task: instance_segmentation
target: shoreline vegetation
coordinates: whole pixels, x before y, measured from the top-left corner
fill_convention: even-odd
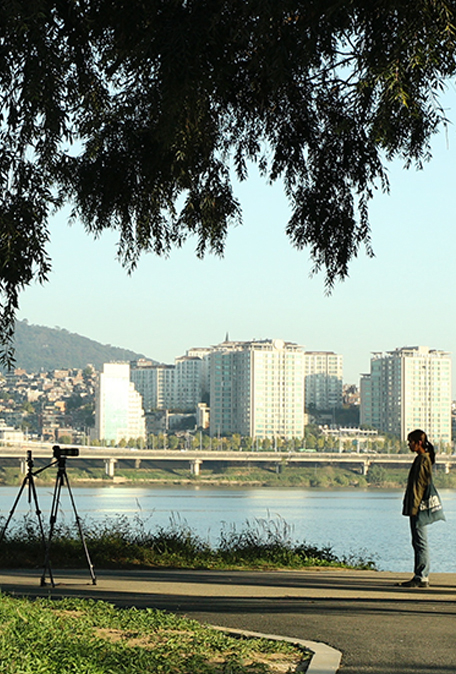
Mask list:
[[[178,515],[171,516],[168,526],[150,527],[147,520],[137,515],[132,518],[122,515],[94,521],[88,518],[80,521],[91,560],[96,569],[140,569],[165,568],[231,570],[244,570],[301,569],[311,567],[331,567],[359,569],[376,569],[376,561],[363,550],[340,556],[336,555],[331,546],[320,547],[294,539],[292,527],[280,516],[247,520],[239,527],[234,524],[223,524],[216,543],[212,543],[193,531],[186,521]],[[36,516],[29,512],[19,520],[13,520],[4,531],[5,517],[0,517],[0,568],[37,568],[44,566],[49,527],[43,522],[43,537]],[[84,568],[87,563],[77,521],[71,524],[56,522],[49,551],[52,568]]]
[[[372,463],[366,476],[352,469],[332,465],[300,466],[281,466],[278,473],[276,465],[254,466],[245,466],[221,465],[216,468],[202,468],[199,476],[192,475],[187,462],[182,462],[171,467],[158,462],[150,467],[118,466],[114,477],[108,477],[100,463],[88,460],[70,459],[68,463],[68,473],[73,486],[85,486],[105,484],[130,485],[184,486],[193,485],[216,487],[292,487],[326,489],[405,489],[409,467],[387,468],[379,464]],[[24,478],[19,469],[17,462],[11,459],[3,461],[0,467],[0,486],[18,486]],[[434,482],[438,488],[456,488],[456,471],[446,474],[440,469],[434,469]],[[38,486],[52,484],[55,479],[55,471],[43,471],[35,478]],[[45,460],[35,460],[35,469],[45,464]]]

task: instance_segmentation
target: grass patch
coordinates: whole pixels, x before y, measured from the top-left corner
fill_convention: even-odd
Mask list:
[[[218,544],[212,545],[194,532],[185,521],[176,516],[172,517],[168,527],[157,527],[152,532],[144,519],[137,517],[132,520],[123,515],[94,522],[86,521],[83,528],[91,559],[96,568],[112,568],[117,569],[148,568],[269,569],[289,568],[297,569],[313,566],[330,566],[369,569],[376,568],[375,562],[364,551],[341,557],[336,555],[331,547],[318,548],[313,545],[293,540],[291,527],[281,518],[247,520],[239,530],[235,525],[225,525],[220,533]],[[0,545],[0,568],[36,568],[44,559],[43,545],[35,517],[28,513],[18,525],[10,524]],[[66,523],[57,523],[52,541],[51,552],[51,563],[53,567],[68,568],[83,568],[86,564],[77,527]],[[4,518],[0,518],[0,527],[4,525]]]
[[[107,603],[93,600],[65,599],[61,600],[39,599],[33,601],[0,595],[0,660],[3,674],[82,674],[99,674],[159,672],[165,674],[280,674],[296,670],[299,664],[310,660],[311,654],[290,643],[264,639],[236,638],[191,620],[158,610],[118,609]]]

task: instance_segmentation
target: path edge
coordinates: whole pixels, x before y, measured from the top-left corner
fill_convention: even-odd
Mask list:
[[[256,638],[261,638],[279,641],[284,641],[301,646],[313,652],[313,654],[305,674],[335,674],[339,669],[342,656],[341,652],[321,642],[312,641],[296,638],[262,633],[225,627],[211,624],[210,627],[224,632],[230,634]]]

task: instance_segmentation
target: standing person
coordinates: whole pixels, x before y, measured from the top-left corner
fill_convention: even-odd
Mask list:
[[[426,526],[420,525],[418,521],[418,510],[426,490],[432,479],[432,466],[435,462],[435,451],[433,446],[429,441],[425,432],[418,429],[408,433],[408,444],[411,451],[416,453],[416,457],[411,467],[408,477],[407,485],[404,497],[402,514],[410,518],[411,535],[414,552],[414,577],[407,581],[398,584],[403,587],[424,588],[429,587],[429,579],[430,561]]]

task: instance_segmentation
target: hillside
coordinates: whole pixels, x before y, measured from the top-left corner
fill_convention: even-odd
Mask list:
[[[102,369],[102,363],[116,360],[123,361],[134,360],[145,356],[130,350],[103,344],[63,329],[53,328],[30,324],[25,320],[16,322],[15,347],[16,366],[24,369],[29,372],[37,372],[41,370],[50,370],[62,368],[84,368],[87,364],[91,364],[98,370]]]

